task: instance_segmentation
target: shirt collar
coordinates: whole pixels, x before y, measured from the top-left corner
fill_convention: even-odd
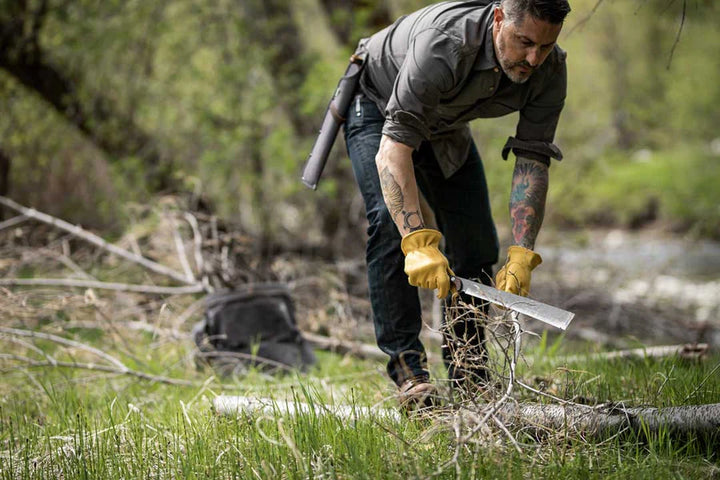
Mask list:
[[[495,53],[494,47],[493,30],[493,26],[494,10],[498,3],[492,3],[487,8],[480,20],[478,26],[480,31],[485,31],[482,37],[482,42],[477,55],[474,65],[474,70],[485,70],[492,69],[499,66]]]

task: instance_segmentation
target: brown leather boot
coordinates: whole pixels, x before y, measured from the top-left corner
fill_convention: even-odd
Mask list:
[[[408,412],[414,412],[430,408],[438,404],[438,395],[437,388],[431,383],[427,377],[416,377],[404,381],[400,387],[397,397],[402,409]]]

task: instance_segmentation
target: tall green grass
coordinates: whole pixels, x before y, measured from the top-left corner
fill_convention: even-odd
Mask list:
[[[270,376],[254,368],[235,378],[216,379],[210,371],[197,371],[189,359],[189,346],[181,343],[157,349],[149,341],[133,343],[145,371],[198,382],[193,388],[152,383],[120,375],[74,369],[21,367],[17,362],[4,361],[0,397],[0,479],[33,478],[85,479],[90,478],[497,478],[715,478],[720,472],[717,446],[692,440],[675,440],[663,434],[643,440],[627,436],[596,443],[561,433],[538,441],[519,435],[521,453],[503,440],[492,444],[470,441],[457,450],[451,426],[438,419],[396,419],[378,416],[345,420],[315,412],[293,415],[244,414],[221,417],[211,409],[212,398],[219,393],[274,398],[279,402],[394,407],[393,389],[379,364],[319,352],[319,364],[308,373]],[[591,360],[561,361],[573,349],[567,341],[546,342],[528,348],[521,370],[523,380],[560,397],[597,403],[608,402],[661,406],[720,402],[720,354],[695,363],[674,358],[613,361]],[[109,347],[101,338],[93,341],[97,347]]]

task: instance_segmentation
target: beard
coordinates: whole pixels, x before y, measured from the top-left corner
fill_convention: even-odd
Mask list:
[[[528,80],[534,71],[534,68],[525,60],[517,62],[508,58],[506,53],[505,42],[500,34],[497,39],[497,58],[503,71],[512,82],[518,84],[523,84]],[[526,72],[518,71],[516,67],[523,67],[529,71]]]

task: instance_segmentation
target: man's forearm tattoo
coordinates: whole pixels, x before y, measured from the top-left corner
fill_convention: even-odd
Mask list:
[[[404,202],[404,197],[401,188],[390,171],[388,167],[384,167],[380,173],[379,176],[381,188],[386,204],[390,212],[392,218],[395,220],[398,215],[402,213]]]
[[[379,176],[384,199],[392,218],[399,226],[402,220],[402,228],[410,232],[425,228],[421,212],[417,210],[408,211],[404,210],[404,196],[401,188],[387,166],[380,171]]]
[[[529,249],[533,248],[544,217],[545,205],[549,181],[548,167],[534,160],[518,159],[514,170],[511,193],[510,206],[510,214],[514,243]]]
[[[425,228],[422,216],[419,210],[409,212],[403,211],[403,227],[410,232]]]

